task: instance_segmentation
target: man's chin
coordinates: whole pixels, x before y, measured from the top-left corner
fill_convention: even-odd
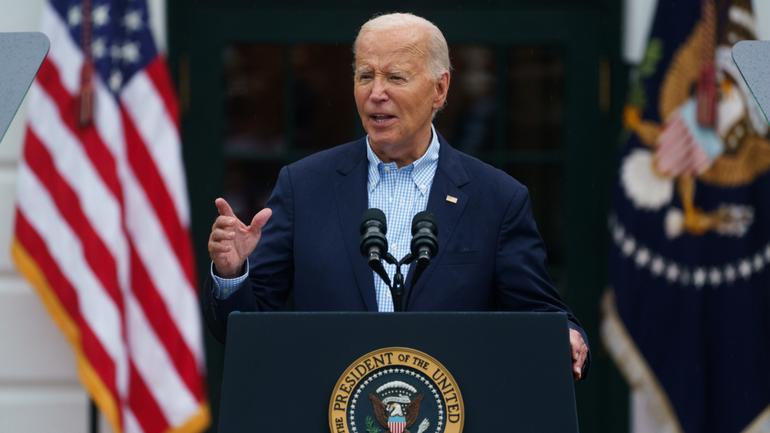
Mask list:
[[[374,149],[385,149],[395,147],[398,145],[399,141],[395,136],[395,134],[381,133],[375,132],[377,131],[368,132],[369,142]]]

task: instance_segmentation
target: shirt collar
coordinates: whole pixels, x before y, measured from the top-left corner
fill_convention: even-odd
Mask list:
[[[425,194],[430,180],[435,171],[435,166],[438,159],[440,146],[437,134],[433,125],[431,123],[431,140],[428,148],[424,154],[418,159],[412,163],[397,170],[403,170],[410,171],[412,180],[420,191]],[[367,134],[366,139],[367,158],[369,163],[368,168],[368,188],[369,192],[373,191],[379,183],[381,178],[381,171],[387,166],[395,170],[396,166],[394,162],[387,164],[381,161],[372,149]]]

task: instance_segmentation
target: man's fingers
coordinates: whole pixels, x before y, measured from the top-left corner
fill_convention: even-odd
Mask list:
[[[573,375],[576,380],[580,380],[582,377],[582,373],[583,367],[585,360],[585,352],[581,349],[582,350],[573,351]]]
[[[231,246],[223,243],[217,242],[210,242],[208,247],[210,255],[211,254],[227,253],[233,250]]]
[[[580,380],[582,377],[582,372],[583,366],[587,358],[588,349],[582,336],[577,330],[571,329],[569,330],[571,354],[573,362],[573,375],[576,380]]]
[[[272,210],[269,208],[264,208],[254,216],[248,229],[253,232],[259,232],[262,228],[268,221],[272,214]]]
[[[212,225],[212,232],[217,229],[233,228],[241,224],[239,220],[235,217],[223,216],[221,215],[217,217]]]
[[[217,208],[220,215],[234,217],[234,213],[232,209],[225,199],[220,197],[215,200],[215,204]]]
[[[211,233],[210,240],[218,242],[222,241],[226,241],[234,239],[235,235],[236,234],[232,231],[218,228],[214,228]]]
[[[584,351],[580,351],[575,355],[573,357],[573,361],[575,369],[580,370],[582,370],[583,365],[586,359],[586,355]]]

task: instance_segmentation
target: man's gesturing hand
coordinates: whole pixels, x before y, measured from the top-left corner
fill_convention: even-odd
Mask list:
[[[261,230],[273,213],[270,208],[266,208],[255,215],[248,227],[235,216],[231,207],[223,198],[218,198],[214,201],[219,213],[213,225],[208,244],[208,251],[217,273],[223,278],[232,278],[240,275],[243,264],[248,256],[255,248],[261,237]]]
[[[583,366],[587,358],[588,352],[588,348],[582,336],[579,331],[570,328],[569,331],[570,343],[573,366],[573,376],[576,380],[580,380],[582,377]]]

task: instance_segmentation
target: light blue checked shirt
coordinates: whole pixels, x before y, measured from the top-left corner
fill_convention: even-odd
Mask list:
[[[410,251],[412,217],[417,213],[426,209],[431,187],[437,167],[440,146],[435,129],[431,125],[432,137],[428,149],[422,157],[406,166],[398,168],[395,162],[383,163],[372,150],[367,135],[368,183],[367,187],[369,208],[377,208],[383,211],[386,215],[389,252],[399,261]],[[248,276],[248,259],[245,274],[237,278],[227,279],[216,276],[211,265],[211,275],[215,283],[214,296],[219,299],[227,299]],[[386,284],[373,272],[375,292],[379,312],[394,312],[392,296]],[[395,272],[395,265],[385,264],[385,268],[392,282]],[[406,273],[409,269],[404,265],[401,273]]]
[[[385,213],[387,224],[387,235],[389,251],[398,261],[410,252],[411,232],[411,223],[414,215],[426,209],[429,195],[438,162],[439,144],[435,131],[432,126],[432,137],[429,147],[423,156],[409,165],[398,168],[395,162],[383,163],[372,150],[367,137],[367,157],[369,162],[368,181],[368,196],[369,208],[378,208]],[[373,273],[378,310],[382,312],[393,312],[394,308],[392,297],[389,289],[379,276]],[[395,274],[396,266],[385,263],[385,268],[392,282]],[[404,274],[409,270],[405,265],[401,270]]]

